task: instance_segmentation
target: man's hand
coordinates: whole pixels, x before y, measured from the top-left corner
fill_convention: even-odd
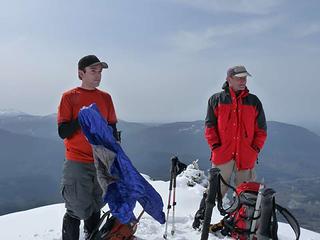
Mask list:
[[[252,147],[258,154],[260,152],[260,148],[257,146],[253,144]]]
[[[221,144],[220,143],[216,143],[212,145],[211,150],[213,150],[221,146]]]

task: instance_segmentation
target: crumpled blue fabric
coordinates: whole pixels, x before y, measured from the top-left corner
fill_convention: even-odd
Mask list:
[[[165,215],[163,211],[163,202],[160,195],[140,174],[132,164],[130,160],[122,148],[117,142],[113,135],[113,129],[109,126],[107,122],[101,115],[95,103],[87,107],[83,107],[80,111],[78,116],[79,122],[83,132],[91,145],[101,145],[116,153],[116,157],[110,171],[113,177],[116,177],[118,180],[108,186],[104,199],[105,203],[109,205],[110,210],[114,216],[118,218],[121,223],[128,223],[136,219],[133,213],[137,200],[146,212],[161,224],[165,223]]]

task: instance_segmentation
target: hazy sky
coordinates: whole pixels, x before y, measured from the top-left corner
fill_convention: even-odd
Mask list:
[[[295,123],[305,121],[318,123],[320,116],[318,93],[320,89],[320,1],[314,0],[303,1],[293,0],[115,0],[84,1],[80,0],[24,1],[1,1],[0,16],[0,53],[1,83],[0,108],[11,108],[34,114],[44,115],[56,112],[62,92],[80,84],[77,75],[77,63],[80,57],[89,54],[94,54],[109,64],[110,68],[103,72],[103,80],[100,88],[110,93],[113,98],[118,118],[129,121],[158,122],[199,120],[204,118],[206,114],[207,99],[214,93],[220,90],[225,78],[227,68],[232,65],[243,64],[253,76],[248,81],[248,89],[260,98],[263,103],[268,120],[274,120]]]

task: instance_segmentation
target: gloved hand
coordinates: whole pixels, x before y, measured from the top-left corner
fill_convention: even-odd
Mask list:
[[[258,154],[260,152],[260,148],[254,144],[253,143],[252,147]]]
[[[221,146],[221,144],[220,143],[216,143],[212,145],[211,150],[213,150]]]
[[[120,143],[121,143],[121,131],[117,131],[116,136],[117,142]]]

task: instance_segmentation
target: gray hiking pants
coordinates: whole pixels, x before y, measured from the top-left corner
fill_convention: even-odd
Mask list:
[[[223,179],[229,184],[230,184],[231,178],[234,172],[234,186],[236,187],[240,184],[244,182],[255,181],[256,177],[254,169],[242,170],[238,170],[236,166],[236,164],[234,160],[232,160],[224,164],[218,165],[212,165],[212,167],[216,167],[220,169],[220,173]],[[222,197],[225,195],[228,190],[228,188],[225,184],[221,183],[221,191]]]
[[[77,161],[69,160],[65,160],[63,168],[62,184],[61,188],[62,196],[65,202],[65,206],[69,215],[77,219],[84,220],[88,219],[91,216],[99,211],[104,205],[102,198],[102,190],[97,180],[96,169],[93,163],[84,163]]]

